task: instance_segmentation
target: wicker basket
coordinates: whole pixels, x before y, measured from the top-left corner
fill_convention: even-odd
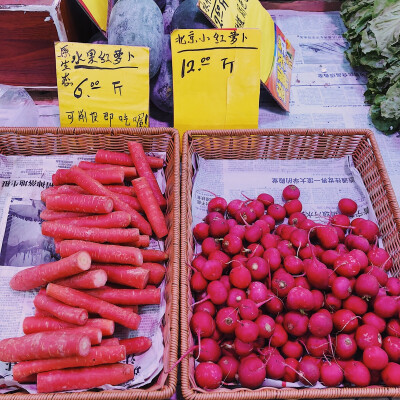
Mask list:
[[[372,132],[368,130],[250,130],[246,131],[189,131],[183,136],[181,234],[181,348],[182,355],[194,343],[189,327],[189,323],[192,313],[191,308],[192,296],[189,285],[190,269],[187,265],[192,260],[193,247],[191,199],[193,174],[192,157],[195,153],[206,159],[313,159],[338,158],[351,155],[369,193],[379,224],[385,249],[393,256],[394,265],[392,272],[397,275],[400,270],[400,211],[377,144]],[[338,388],[316,389],[311,388],[293,389],[260,388],[254,391],[246,388],[228,389],[222,388],[212,391],[204,391],[196,385],[194,379],[194,357],[186,357],[182,363],[182,392],[185,399],[195,400],[225,400],[331,398],[382,397],[400,397],[400,388],[381,387],[361,388]]]
[[[27,155],[74,154],[93,154],[99,149],[128,152],[127,142],[133,140],[142,143],[146,152],[153,151],[166,152],[166,190],[165,195],[167,202],[166,218],[169,232],[165,242],[166,251],[169,255],[166,279],[166,312],[164,318],[163,334],[165,347],[164,352],[164,370],[168,370],[177,361],[178,341],[179,284],[180,186],[179,134],[173,129],[150,128],[134,129],[107,129],[31,128],[0,128],[0,155]],[[162,372],[152,386],[145,389],[135,389],[94,392],[35,394],[34,395],[19,393],[0,395],[5,397],[9,400],[80,400],[84,399],[107,400],[150,399],[148,400],[169,399],[176,390],[177,376],[177,370],[173,369],[169,374]]]

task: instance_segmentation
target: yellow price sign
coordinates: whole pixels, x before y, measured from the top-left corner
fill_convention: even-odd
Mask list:
[[[93,44],[66,42],[57,42],[55,46],[58,94],[61,126],[86,127],[147,127],[149,122],[149,49],[141,47]]]
[[[260,58],[260,79],[276,100],[285,110],[289,110],[290,90],[291,74],[295,51],[291,44],[274,22],[269,14],[261,4],[259,0],[198,0],[198,7],[217,28],[258,28],[262,33],[261,37]],[[281,58],[278,65],[278,57],[281,56]]]
[[[172,31],[171,39],[174,97],[174,125],[182,135],[186,130],[195,129],[254,129],[258,127],[259,100],[260,36],[260,31],[256,29],[230,29],[224,30],[202,29],[193,30],[185,29]]]

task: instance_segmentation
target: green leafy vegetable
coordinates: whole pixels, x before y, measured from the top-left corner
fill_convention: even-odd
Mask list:
[[[368,74],[367,90],[365,94],[366,101],[371,105],[371,118],[376,128],[387,134],[396,133],[400,128],[400,0],[346,0],[342,3],[341,14],[347,31],[344,35],[351,47],[344,53],[353,67],[363,66]]]

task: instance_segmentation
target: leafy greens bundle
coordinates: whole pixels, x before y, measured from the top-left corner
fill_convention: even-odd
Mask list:
[[[371,118],[376,128],[387,134],[391,134],[400,130],[400,0],[346,0],[342,3],[341,15],[345,25],[348,29],[344,36],[348,41],[351,47],[345,53],[352,66],[361,66],[365,68],[368,74],[367,90],[365,94],[366,103],[371,104]]]

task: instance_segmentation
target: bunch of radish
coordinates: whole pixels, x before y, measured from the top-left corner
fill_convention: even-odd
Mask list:
[[[154,232],[155,239],[164,239],[168,231],[163,211],[166,207],[166,201],[161,192],[152,170],[163,167],[163,159],[146,156],[141,145],[135,142],[128,142],[130,154],[98,150],[95,163],[82,162],[68,170],[58,170],[53,176],[54,186],[43,191],[41,197],[47,208],[41,213],[43,234],[54,238],[57,252],[62,256],[59,261],[43,264],[20,271],[9,281],[13,290],[29,290],[42,287],[34,300],[36,316],[26,317],[22,323],[25,336],[0,340],[0,361],[17,362],[13,369],[13,378],[19,382],[36,382],[38,392],[51,392],[76,389],[87,389],[105,384],[116,385],[134,379],[134,369],[133,365],[119,364],[130,354],[140,354],[148,350],[152,343],[150,338],[142,337],[121,340],[112,337],[116,323],[133,330],[138,329],[141,319],[138,306],[161,304],[161,290],[158,286],[164,280],[165,268],[162,264],[169,256],[161,250],[146,249]],[[127,180],[131,181],[131,185],[121,185]]]
[[[284,205],[277,204],[269,194],[263,193],[255,199],[227,201],[219,196],[208,202],[208,213],[203,222],[194,225],[193,234],[201,249],[191,263],[190,286],[194,297],[193,312],[189,325],[197,343],[188,352],[193,352],[196,361],[195,378],[198,386],[205,389],[215,389],[224,385],[239,385],[253,389],[261,386],[266,378],[312,386],[319,382],[328,387],[335,387],[345,383],[361,387],[381,383],[391,386],[400,386],[400,331],[399,310],[400,280],[387,274],[393,264],[390,255],[378,246],[379,228],[374,222],[360,218],[349,219],[357,212],[357,205],[352,199],[340,199],[338,206],[338,212],[323,223],[313,221],[303,214],[299,188],[291,184],[283,189]]]

